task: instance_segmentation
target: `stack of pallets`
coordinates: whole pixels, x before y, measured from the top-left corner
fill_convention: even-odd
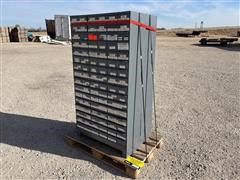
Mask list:
[[[9,33],[8,27],[0,27],[0,43],[6,43],[10,42]]]
[[[27,36],[27,31],[28,33],[27,29],[18,27],[17,30],[18,28],[18,36],[19,42],[27,42],[28,41]]]

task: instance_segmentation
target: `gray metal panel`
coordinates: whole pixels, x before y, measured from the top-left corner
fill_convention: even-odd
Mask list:
[[[58,40],[69,40],[70,38],[70,31],[69,26],[70,28],[69,20],[69,16],[67,15],[56,15],[54,16],[55,22],[56,38]]]
[[[128,88],[128,115],[127,120],[128,118],[127,125],[127,150],[126,154],[131,154],[131,153],[135,148],[134,143],[134,139],[136,139],[134,132],[137,132],[134,130],[138,127],[135,121],[135,106],[136,104],[135,99],[137,98],[135,93],[136,89],[136,77],[135,75],[136,71],[137,53],[138,49],[137,45],[138,39],[138,26],[131,24],[130,27],[130,40],[129,61],[129,71],[132,71],[128,74],[130,74],[128,78],[129,83]],[[131,12],[130,18],[137,21],[138,19],[138,13],[134,12]]]

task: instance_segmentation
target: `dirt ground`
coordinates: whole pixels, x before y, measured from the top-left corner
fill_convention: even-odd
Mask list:
[[[157,113],[159,130],[164,138],[164,145],[155,154],[154,160],[144,167],[140,175],[140,179],[240,179],[240,141],[239,100],[240,78],[239,74],[240,66],[240,48],[237,44],[234,48],[206,47],[195,45],[199,39],[195,38],[177,38],[159,37],[157,44],[155,75],[157,106]],[[125,175],[99,161],[82,153],[77,149],[66,144],[63,137],[74,130],[75,115],[74,106],[73,74],[72,69],[71,47],[67,46],[32,43],[11,43],[2,45],[2,60],[1,112],[0,116],[1,128],[1,157],[1,179],[43,179],[110,179],[114,178],[118,179],[127,178]]]

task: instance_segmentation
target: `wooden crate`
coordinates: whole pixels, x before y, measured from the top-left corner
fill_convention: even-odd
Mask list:
[[[67,135],[66,138],[67,142],[71,145],[73,145],[77,146],[81,150],[101,161],[106,163],[112,166],[126,174],[128,176],[132,178],[137,178],[142,168],[136,166],[125,160],[127,159],[121,156],[121,152],[110,147],[102,143],[92,139],[84,135],[73,134],[71,135]],[[156,134],[153,133],[147,140],[148,141],[144,143],[130,156],[145,163],[149,163],[154,157],[154,151],[159,148],[163,142],[162,138],[159,134],[156,140]],[[145,147],[145,143],[147,146],[147,151],[146,153]]]

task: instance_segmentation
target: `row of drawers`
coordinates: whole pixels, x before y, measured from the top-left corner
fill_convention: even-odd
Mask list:
[[[77,119],[82,118],[85,120],[90,122],[91,125],[93,123],[99,126],[99,130],[101,127],[102,131],[107,132],[109,128],[109,134],[110,134],[114,136],[117,134],[118,134],[120,138],[124,138],[125,138],[126,134],[126,127],[119,125],[110,121],[103,120],[97,117],[87,114],[83,112],[78,111],[76,112],[77,118]],[[124,140],[126,139],[122,139]]]
[[[117,24],[113,25],[77,25],[73,26],[73,32],[111,32],[122,31],[120,32],[129,31],[130,29],[130,28],[129,24],[125,24],[119,25],[120,24]]]
[[[88,114],[84,112],[77,110],[76,113],[77,117],[81,117],[96,123],[109,128],[116,131],[123,133],[121,134],[126,134],[127,128],[125,124],[126,124],[124,120],[124,124],[122,120],[117,122],[116,122],[111,119],[106,119],[108,120],[100,118],[91,114]]]
[[[71,18],[71,22],[76,22],[95,21],[112,20],[117,20],[115,19],[122,20],[126,20],[130,18],[130,12],[121,12],[117,13],[111,13],[103,14],[89,15],[73,16]]]
[[[89,65],[81,64],[74,64],[74,68],[76,71],[77,73],[77,71],[86,72],[102,75],[108,76],[112,77],[111,76],[119,78],[127,78],[128,76],[128,72],[126,70],[114,69],[102,67],[93,66]]]
[[[85,94],[79,93],[77,91],[75,99],[77,105],[83,105],[83,106],[88,108],[89,110],[94,109],[100,111],[104,113],[107,113],[117,117],[124,118],[128,117],[127,116],[127,110],[124,110],[111,107],[108,105],[103,105],[101,101],[101,103],[93,101],[93,99],[89,100],[86,100],[87,96]],[[99,98],[94,99],[97,101]]]
[[[85,120],[83,119],[77,121],[77,126],[81,131],[85,131],[85,132],[89,133],[90,136],[95,138],[100,139],[108,144],[112,144],[110,145],[116,148],[123,147],[127,146],[126,145],[126,141],[123,140],[119,138],[115,137],[96,128],[89,126]]]
[[[108,84],[119,86],[123,86],[127,87],[128,85],[128,79],[121,79],[113,77],[107,77],[104,75],[93,74],[88,72],[89,73],[85,72],[79,72],[75,71],[74,73],[74,77],[79,78],[80,78],[90,81],[99,82],[103,83]]]
[[[111,42],[97,41],[78,41],[74,40],[72,43],[72,46],[75,48],[84,48],[95,49],[111,51],[112,50],[119,50],[117,51],[129,50],[129,43],[127,42],[113,42],[109,41]]]
[[[80,98],[88,101],[92,101],[100,104],[106,105],[103,107],[105,108],[105,106],[109,106],[109,107],[116,108],[120,110],[126,111],[127,107],[127,106],[126,102],[124,102],[114,101],[107,98],[97,96],[97,95],[84,92],[84,91],[88,90],[88,88],[77,86],[75,86],[75,90],[76,100],[77,101],[80,103],[80,99],[77,98]]]
[[[94,50],[82,49],[74,48],[73,51],[73,55],[78,56],[88,57],[101,58],[105,59],[120,60],[129,60],[128,53],[129,52],[107,52],[103,50]]]
[[[126,118],[124,118],[118,115],[113,115],[113,114],[106,111],[103,111],[99,109],[94,108],[94,107],[92,108],[88,106],[83,105],[85,104],[80,104],[76,103],[76,111],[82,112],[86,114],[88,114],[94,117],[96,117],[102,119],[106,121],[109,121],[122,126],[126,126],[127,125],[126,122]]]
[[[118,69],[127,70],[128,68],[128,62],[126,61],[118,60],[120,61],[116,60],[107,59],[99,58],[85,57],[79,56],[74,56],[73,58],[73,62],[77,64],[79,63],[89,65],[101,67],[105,67],[110,69],[110,68],[114,69]]]
[[[88,129],[92,129],[100,131],[104,134],[106,139],[109,137],[112,139],[110,140],[116,143],[118,140],[118,143],[123,143],[126,139],[122,134],[113,130],[109,128],[107,128],[92,122],[80,117],[78,118],[77,119],[77,124]]]
[[[78,90],[87,93],[110,99],[111,100],[112,100],[125,103],[127,100],[127,87],[115,86],[103,83],[100,83],[86,80],[86,79],[77,78],[76,77],[74,81],[76,90]]]
[[[72,40],[78,40],[85,41],[89,40],[89,35],[91,35],[95,36],[95,40],[100,41],[123,41],[128,42],[129,40],[129,33],[127,32],[124,33],[124,32],[94,32],[94,34],[90,33],[82,32],[72,32]]]

